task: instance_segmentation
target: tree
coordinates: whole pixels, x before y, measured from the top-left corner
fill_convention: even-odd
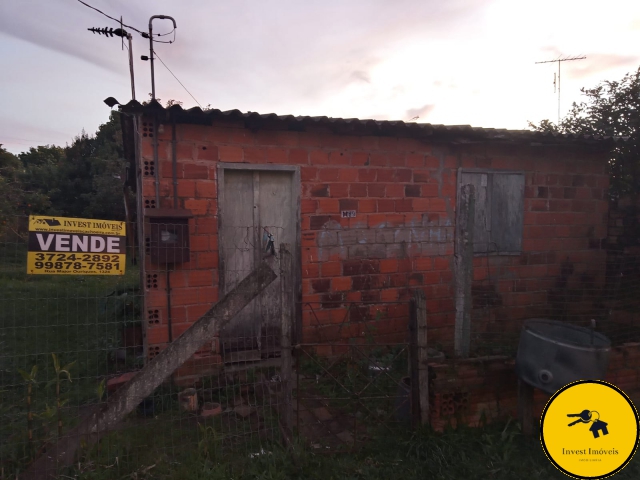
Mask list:
[[[609,169],[611,180],[610,194],[614,197],[629,195],[637,196],[640,192],[640,68],[634,73],[628,73],[619,81],[604,81],[594,88],[581,90],[586,97],[586,101],[573,104],[571,109],[558,125],[546,120],[541,121],[538,125],[528,124],[537,131],[568,133],[584,135],[617,136],[628,137],[626,142],[617,142],[611,154]]]

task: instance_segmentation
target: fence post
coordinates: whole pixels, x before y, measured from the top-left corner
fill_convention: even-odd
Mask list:
[[[455,320],[455,336],[454,345],[456,357],[468,357],[470,348],[471,312],[471,286],[473,278],[473,253],[475,206],[475,193],[473,185],[465,185],[460,189],[459,209],[457,217],[456,226],[454,265],[454,272],[456,289],[455,294],[456,315]]]
[[[412,422],[414,426],[420,423],[420,393],[419,370],[418,335],[418,315],[417,300],[415,296],[411,298],[410,305],[409,334],[410,332],[409,355],[409,367],[410,389],[410,403]]]
[[[283,391],[283,405],[282,412],[284,425],[290,434],[292,431],[293,426],[292,421],[292,350],[291,346],[292,324],[293,296],[292,273],[292,260],[289,244],[280,244],[281,304],[282,317],[281,330],[281,376]]]
[[[530,436],[533,434],[534,425],[533,418],[533,406],[534,388],[520,379],[518,381],[518,414],[521,425],[523,435]]]
[[[429,383],[428,360],[428,349],[426,298],[423,290],[419,289],[414,292],[414,298],[416,313],[416,332],[417,336],[418,374],[419,401],[420,411],[420,418],[423,425],[427,424],[429,420]]]

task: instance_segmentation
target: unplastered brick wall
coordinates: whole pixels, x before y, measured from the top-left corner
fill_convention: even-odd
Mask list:
[[[518,396],[518,382],[513,358],[504,356],[488,356],[459,360],[454,360],[429,364],[429,374],[430,422],[433,428],[442,431],[445,427],[458,425],[479,426],[484,422],[517,418]],[[603,380],[612,383],[623,391],[636,403],[640,398],[640,343],[630,343],[613,348],[611,352],[607,375]],[[539,419],[550,396],[538,389],[534,389],[533,417]]]
[[[426,293],[430,343],[449,353],[453,345],[454,303],[453,260],[457,178],[459,168],[482,168],[523,171],[526,177],[522,255],[474,259],[474,330],[479,338],[500,323],[500,329],[531,314],[533,306],[547,304],[553,282],[578,282],[597,262],[600,253],[594,241],[605,236],[607,206],[602,193],[607,185],[604,156],[570,148],[485,145],[478,147],[458,146],[422,139],[334,134],[319,127],[308,127],[306,131],[250,130],[241,122],[223,121],[207,125],[177,124],[177,206],[191,210],[195,218],[190,220],[191,260],[171,274],[174,339],[218,300],[219,266],[217,227],[218,201],[217,166],[219,162],[299,166],[301,182],[301,303],[310,307],[301,309],[302,341],[328,343],[373,332],[382,341],[406,341],[410,296],[417,287]],[[158,134],[158,164],[153,164],[153,137],[148,136],[151,120],[142,121],[143,204],[148,208],[173,206],[171,125]],[[147,328],[147,345],[161,346],[167,343],[165,274],[147,260],[145,275],[155,275],[146,290],[147,309],[159,312]],[[157,168],[160,179],[160,205],[155,205],[154,175]],[[574,267],[568,276],[561,265],[568,259]],[[343,218],[342,211],[355,211],[355,217]],[[208,351],[217,355],[215,343]],[[332,354],[330,346],[323,353]]]

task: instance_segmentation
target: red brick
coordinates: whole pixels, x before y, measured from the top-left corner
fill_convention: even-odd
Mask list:
[[[185,288],[172,288],[172,295],[171,299],[172,303],[172,306],[177,306],[193,304],[198,304],[198,289],[191,287],[187,287]]]
[[[366,184],[358,183],[353,183],[349,185],[349,196],[352,197],[366,197],[367,195],[367,188]]]
[[[215,182],[210,182],[200,181],[195,183],[195,188],[196,192],[195,194],[197,198],[217,198],[217,186]]]
[[[350,165],[350,155],[342,151],[332,151],[329,155],[329,164],[336,165]]]
[[[191,323],[191,324],[198,320],[211,308],[211,304],[199,304],[197,305],[191,305],[186,307],[187,321]]]
[[[219,263],[218,258],[218,252],[203,252],[197,254],[197,258],[196,263],[198,269],[205,269],[218,268]]]
[[[342,182],[354,182],[357,180],[358,176],[358,170],[354,168],[341,168],[339,172],[339,176],[338,180]]]
[[[408,167],[422,167],[424,164],[424,155],[420,154],[407,154],[405,158],[405,162]]]
[[[432,258],[428,257],[418,257],[414,259],[414,269],[417,271],[422,271],[431,270],[433,262]]]
[[[177,192],[179,197],[195,197],[195,189],[196,183],[192,180],[182,180],[178,181],[177,188]]]
[[[446,257],[435,257],[434,260],[434,270],[450,270],[451,266],[450,258]]]
[[[440,198],[432,198],[430,199],[430,203],[429,205],[430,211],[437,212],[446,212],[446,202],[444,199]]]
[[[417,199],[413,199],[412,206],[413,204],[413,211],[418,212],[425,212],[429,211],[430,203],[430,199],[426,198],[415,198]]]
[[[374,154],[370,154],[370,165],[375,166],[386,166],[389,164],[389,160],[387,155],[378,153],[372,153]]]
[[[244,161],[251,163],[257,163],[262,164],[266,163],[267,155],[266,149],[262,147],[244,147]]]
[[[386,184],[385,187],[386,197],[389,198],[403,198],[404,196],[404,185],[400,184]]]
[[[377,200],[377,211],[382,213],[385,212],[395,212],[395,200],[387,199],[381,199]]]
[[[349,184],[345,183],[334,183],[330,185],[330,196],[334,198],[342,198],[348,196],[349,188]]]
[[[411,182],[412,180],[412,170],[410,169],[397,169],[395,170],[394,171],[394,180],[400,182],[404,183]]]
[[[336,199],[321,199],[317,200],[318,206],[318,213],[333,213],[335,214],[340,213],[339,201]]]
[[[310,152],[310,165],[326,165],[329,163],[329,159],[328,155],[325,151],[319,150],[314,150]]]
[[[318,169],[314,167],[308,167],[304,166],[306,167],[301,167],[301,180],[304,182],[310,181],[314,181],[317,179],[317,175]]]
[[[217,161],[219,157],[219,152],[217,146],[209,145],[198,145],[194,148],[197,154],[197,160],[212,161]]]
[[[338,180],[339,176],[340,169],[336,168],[323,168],[319,170],[319,180],[322,181],[329,182]]]
[[[195,270],[189,272],[189,286],[209,286],[213,285],[213,278],[211,270]]]
[[[332,277],[341,275],[342,270],[342,266],[340,262],[323,262],[321,265],[321,277]]]
[[[213,304],[218,301],[219,297],[219,291],[218,286],[204,286],[198,288],[198,298],[200,303],[206,303]]]
[[[359,169],[358,172],[358,181],[363,182],[372,182],[376,181],[377,175],[377,170],[375,169]]]
[[[309,163],[309,155],[307,151],[302,149],[292,149],[289,153],[289,164],[296,164],[303,165]]]
[[[318,202],[317,200],[307,199],[301,199],[301,213],[303,214],[316,213],[318,208]]]
[[[194,145],[191,143],[187,143],[179,142],[176,146],[176,157],[178,162],[185,161],[185,160],[189,161],[194,159],[194,153],[193,155]]]
[[[351,165],[356,166],[363,166],[369,163],[369,154],[365,152],[356,152],[351,154]]]
[[[184,178],[189,179],[209,179],[209,171],[208,166],[204,165],[200,165],[191,163],[183,163],[183,174]]]
[[[243,148],[236,146],[223,146],[219,145],[218,148],[219,160],[222,162],[243,162]]]
[[[208,213],[210,204],[208,200],[187,199],[184,203],[185,208],[191,211],[195,215],[205,215]]]
[[[327,278],[328,279],[315,279],[311,280],[311,287],[313,290],[313,292],[320,293],[325,293],[330,291],[331,287],[331,280]]]
[[[333,277],[331,280],[332,291],[346,291],[351,290],[352,283],[350,277]]]
[[[306,264],[302,266],[302,277],[305,278],[315,278],[319,277],[320,264]]]
[[[163,344],[168,342],[168,331],[167,327],[163,325],[156,328],[146,328],[146,335],[148,344],[153,345],[159,344]]]
[[[426,185],[422,185],[422,189],[421,192],[423,197],[439,197],[438,186],[437,184],[428,184]],[[456,191],[455,187],[453,187],[453,191],[455,192]],[[443,196],[448,196],[444,193],[443,191]]]
[[[377,205],[377,201],[374,199],[360,199],[358,202],[358,212],[361,213],[375,213],[376,211]]]
[[[369,197],[376,198],[381,198],[385,197],[386,188],[384,184],[367,183],[367,192]]]
[[[409,212],[413,211],[413,203],[411,199],[405,199],[403,200],[396,200],[395,203],[395,208],[396,212]]]
[[[190,247],[191,251],[196,252],[209,251],[209,236],[201,235],[192,235],[190,239]]]
[[[311,197],[329,197],[329,185],[325,184],[310,184],[309,187],[309,193]]]
[[[384,260],[380,260],[380,273],[394,273],[398,271],[398,260],[396,259],[382,259]]]
[[[267,151],[267,163],[286,164],[288,159],[288,155],[287,150],[280,148],[268,148]]]

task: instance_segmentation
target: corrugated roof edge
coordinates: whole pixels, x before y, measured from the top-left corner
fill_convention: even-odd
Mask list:
[[[209,124],[214,121],[243,121],[248,128],[257,129],[266,127],[271,128],[296,131],[303,131],[306,126],[324,126],[338,133],[361,135],[396,136],[423,138],[429,137],[435,140],[466,142],[485,141],[555,145],[570,144],[584,144],[606,148],[619,141],[626,141],[628,137],[608,137],[572,134],[559,134],[538,132],[530,130],[516,130],[476,127],[468,125],[443,125],[397,121],[384,121],[369,119],[299,116],[290,115],[264,114],[253,112],[244,113],[238,110],[223,111],[216,109],[203,110],[198,107],[184,109],[178,104],[166,108],[154,100],[144,105],[133,100],[124,105],[120,105],[119,109],[122,113],[152,115],[160,116],[168,121],[172,119],[179,123]]]

